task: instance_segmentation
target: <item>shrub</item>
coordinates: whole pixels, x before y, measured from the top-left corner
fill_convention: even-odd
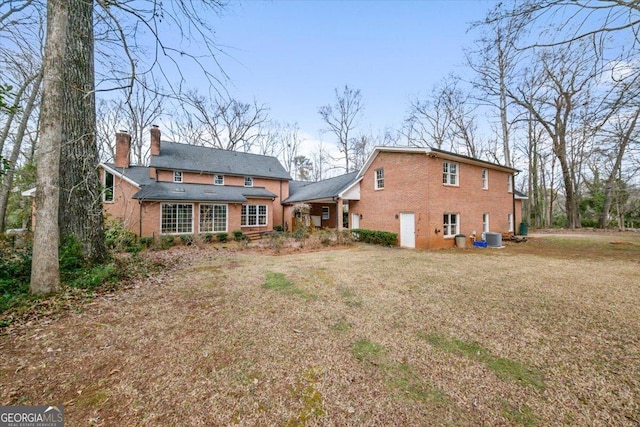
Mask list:
[[[74,236],[70,235],[63,239],[63,241],[59,251],[59,267],[61,272],[72,272],[81,269],[86,264],[82,244],[76,240]]]
[[[125,228],[122,222],[118,221],[107,221],[105,229],[105,245],[109,248],[122,251],[134,245],[136,241],[136,235]]]
[[[223,243],[228,241],[228,233],[224,233],[224,232],[222,233],[218,233],[216,234],[216,238],[218,242]]]
[[[284,231],[283,227],[280,225],[276,225],[273,227],[273,231],[282,232]]]
[[[244,234],[241,230],[235,230],[232,232],[235,241],[241,241],[246,239],[245,235]]]
[[[210,243],[213,241],[214,235],[211,233],[206,233],[201,235],[201,238],[204,243]]]
[[[174,236],[170,235],[164,235],[160,237],[160,249],[164,250],[169,248],[173,246],[174,244]]]
[[[393,246],[397,245],[397,234],[395,233],[380,231],[360,229],[351,230],[352,235],[355,240],[360,242],[385,246]]]
[[[181,236],[180,234],[180,239],[183,245],[190,245],[194,243],[194,235],[192,234],[182,234]]]
[[[154,244],[154,238],[152,237],[141,237],[138,243],[144,247],[149,248]]]

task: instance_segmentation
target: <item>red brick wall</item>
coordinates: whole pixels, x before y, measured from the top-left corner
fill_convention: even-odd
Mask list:
[[[512,194],[507,192],[507,173],[489,168],[489,183],[487,191],[482,189],[482,167],[475,165],[458,162],[458,186],[443,185],[442,178],[443,159],[419,153],[406,153],[380,152],[366,172],[360,184],[361,201],[350,201],[350,214],[354,213],[361,214],[360,228],[387,231],[400,234],[399,213],[412,211],[415,215],[416,248],[434,248],[453,247],[454,239],[443,235],[443,214],[448,213],[459,214],[460,233],[468,235],[475,231],[479,238],[482,231],[482,217],[485,212],[490,215],[490,231],[504,232],[508,230],[507,214],[513,211],[513,203]],[[384,190],[374,190],[375,170],[379,168],[384,168],[385,181]]]
[[[112,220],[117,220],[124,224],[125,228],[139,235],[139,215],[140,209],[138,201],[131,198],[139,191],[139,188],[120,178],[114,175],[114,198],[113,202],[103,202],[103,208],[107,221]],[[104,170],[100,169],[101,182],[104,182]]]

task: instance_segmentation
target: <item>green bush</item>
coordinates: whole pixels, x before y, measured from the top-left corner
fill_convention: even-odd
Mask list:
[[[244,233],[240,230],[235,230],[232,232],[235,241],[240,241],[245,240],[246,237],[245,237]]]
[[[180,234],[180,239],[183,245],[190,245],[194,243],[194,235],[192,234],[182,234],[181,236]]]
[[[160,249],[164,250],[169,248],[173,246],[174,244],[174,236],[170,235],[162,235],[160,239]]]
[[[217,241],[221,243],[227,242],[228,240],[228,233],[217,233],[216,236]]]
[[[273,227],[273,231],[282,232],[284,231],[283,227],[280,225],[276,225]]]
[[[91,268],[84,269],[78,272],[71,277],[67,279],[68,284],[70,287],[93,290],[101,286],[106,283],[114,283],[121,279],[120,271],[114,263],[110,263],[108,264],[102,264],[94,266]]]
[[[114,249],[120,251],[124,251],[136,244],[136,235],[125,228],[123,223],[119,221],[108,221],[105,225],[105,243],[108,248]]]
[[[205,233],[199,236],[201,237],[202,242],[207,243],[211,243],[214,239],[214,235],[211,233]]]
[[[395,233],[380,231],[360,229],[355,229],[350,231],[355,240],[360,242],[385,246],[393,246],[397,245],[397,234]]]
[[[61,273],[72,272],[80,269],[85,266],[86,262],[83,250],[82,244],[75,239],[72,235],[65,237],[59,251],[59,267]]]
[[[138,243],[144,247],[149,248],[154,244],[154,238],[152,237],[141,237]]]

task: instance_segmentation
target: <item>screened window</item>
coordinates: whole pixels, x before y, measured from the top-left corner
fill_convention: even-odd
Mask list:
[[[443,217],[443,228],[445,237],[452,237],[459,233],[459,214],[451,213],[446,213]]]
[[[253,178],[249,176],[248,176],[244,178],[244,186],[247,187],[253,187]]]
[[[224,185],[224,175],[214,175],[214,185]]]
[[[482,172],[482,188],[484,189],[488,189],[488,169],[483,169]]]
[[[330,208],[327,206],[323,206],[322,209],[322,219],[324,220],[328,220],[330,217]]]
[[[201,233],[216,232],[227,232],[227,205],[211,204],[201,204],[199,210],[200,215],[199,218],[199,229]]]
[[[458,185],[458,163],[448,162],[444,161],[443,164],[443,184],[448,185]]]
[[[163,203],[161,206],[161,230],[162,234],[189,233],[193,232],[193,204],[183,204]]]
[[[174,171],[173,174],[173,182],[178,183],[182,183],[183,181],[183,176],[181,171]]]
[[[243,205],[241,213],[241,226],[267,226],[267,205]]]
[[[375,188],[376,190],[380,189],[384,189],[384,170],[385,169],[382,168],[375,170]]]
[[[484,213],[483,216],[483,233],[489,232],[490,231],[489,220],[489,215],[488,213]]]
[[[104,187],[103,200],[106,202],[114,202],[114,175],[106,170],[104,172]]]

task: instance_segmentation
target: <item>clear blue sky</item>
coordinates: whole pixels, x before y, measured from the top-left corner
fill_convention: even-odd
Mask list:
[[[462,47],[469,46],[473,38],[467,31],[470,22],[483,19],[486,13],[497,2],[484,0],[376,1],[250,1],[239,3],[232,2],[216,24],[216,40],[230,56],[221,58],[221,63],[231,80],[228,89],[233,98],[247,102],[255,99],[271,108],[270,117],[281,122],[298,122],[302,132],[331,144],[335,139],[329,134],[322,136],[319,131],[324,125],[317,111],[319,107],[334,102],[334,89],[346,85],[361,90],[365,107],[359,131],[376,133],[387,126],[398,127],[407,113],[410,99],[429,93],[434,84],[451,72],[465,73]]]

